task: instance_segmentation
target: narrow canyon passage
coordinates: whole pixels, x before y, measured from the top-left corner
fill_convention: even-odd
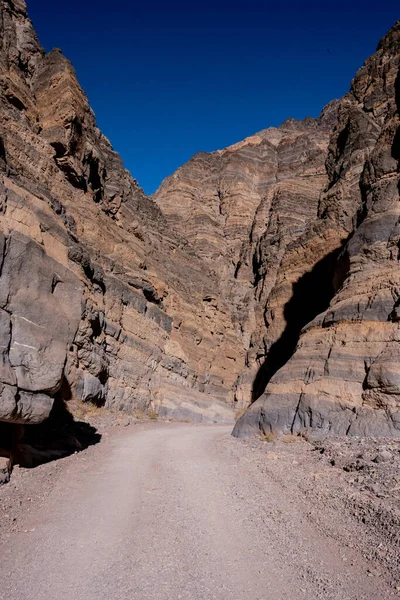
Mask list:
[[[113,434],[100,444],[62,462],[61,473],[51,491],[29,516],[21,529],[10,534],[0,547],[0,599],[5,600],[178,600],[260,600],[275,599],[373,600],[388,597],[393,592],[382,578],[367,577],[368,565],[360,554],[340,544],[339,523],[330,522],[325,531],[313,521],[311,508],[300,494],[285,484],[285,471],[281,479],[261,469],[257,448],[232,438],[228,427],[159,424],[146,429],[128,428]]]

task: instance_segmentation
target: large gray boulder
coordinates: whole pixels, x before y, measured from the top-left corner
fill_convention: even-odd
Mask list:
[[[0,284],[0,419],[18,423],[39,423],[49,415],[53,402],[52,396],[61,386],[69,346],[73,341],[80,321],[82,288],[79,279],[68,269],[47,255],[42,247],[29,237],[14,231],[3,246],[3,263]]]

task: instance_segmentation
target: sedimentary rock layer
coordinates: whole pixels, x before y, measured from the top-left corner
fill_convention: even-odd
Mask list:
[[[258,368],[285,327],[284,306],[292,294],[292,284],[305,273],[316,252],[323,256],[327,248],[335,246],[337,240],[321,239],[316,231],[314,246],[299,250],[296,242],[317,218],[321,192],[328,180],[325,164],[330,136],[337,117],[338,101],[333,101],[322,112],[318,119],[307,118],[303,121],[288,120],[279,127],[267,129],[227,149],[210,154],[202,153],[197,155],[163,183],[154,196],[173,229],[183,233],[203,259],[218,273],[221,293],[229,301],[231,309],[243,332],[243,340],[247,350],[246,367],[240,373],[235,385],[235,399],[238,406],[248,405],[259,383],[254,382]],[[308,253],[308,260],[301,254]]]
[[[197,256],[184,237],[170,231],[158,206],[142,192],[100,131],[70,62],[57,49],[46,55],[37,40],[23,2],[0,1],[1,46],[0,51],[0,209],[2,270],[0,280],[0,329],[2,349],[0,419],[21,423],[35,423],[47,418],[54,400],[74,397],[130,412],[152,407],[160,413],[198,420],[231,420],[232,388],[245,357],[239,325],[233,322],[228,305],[218,293],[218,279]]]
[[[349,94],[325,107],[318,119],[288,120],[221,151],[199,154],[167,179],[152,198],[147,198],[96,125],[95,118],[70,62],[56,49],[46,55],[37,40],[23,0],[0,0],[0,422],[39,423],[48,417],[53,405],[74,398],[131,412],[153,408],[160,414],[195,420],[231,420],[234,408],[254,402],[235,427],[237,436],[260,431],[300,431],[308,427],[323,433],[399,435],[400,373],[398,368],[400,303],[398,257],[400,236],[399,181],[399,88],[400,24],[393,28],[354,79]]]
[[[399,314],[400,294],[399,247],[400,239],[400,136],[400,71],[400,21],[379,44],[376,54],[369,59],[356,75],[349,92],[339,105],[339,122],[330,142],[327,164],[329,181],[320,203],[316,223],[320,238],[329,237],[337,248],[343,247],[331,270],[332,296],[325,309],[303,327],[295,352],[288,362],[270,379],[265,393],[240,420],[235,429],[236,435],[247,435],[257,431],[301,431],[309,428],[322,434],[334,433],[356,435],[400,435],[400,370],[398,361],[400,344]],[[302,247],[313,247],[313,238],[308,235],[299,240]],[[319,293],[316,279],[308,294]],[[310,277],[318,264],[310,263]]]

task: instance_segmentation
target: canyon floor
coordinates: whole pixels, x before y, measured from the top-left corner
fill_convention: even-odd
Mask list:
[[[349,440],[344,443],[312,443],[298,438],[279,441],[233,439],[230,427],[164,423],[150,423],[103,430],[103,441],[80,453],[30,470],[16,468],[10,483],[0,488],[0,571],[2,600],[128,600],[286,600],[370,600],[400,597],[398,494],[392,484],[398,471],[399,447],[392,441]]]

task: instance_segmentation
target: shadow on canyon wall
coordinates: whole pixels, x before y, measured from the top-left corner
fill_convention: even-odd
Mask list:
[[[286,364],[293,354],[297,345],[302,328],[319,314],[327,309],[339,285],[335,281],[335,275],[338,269],[338,258],[344,247],[341,246],[326,256],[315,265],[312,270],[301,277],[292,287],[293,292],[291,297],[284,307],[284,317],[286,321],[286,327],[280,338],[272,345],[254,380],[252,390],[252,402],[256,401],[264,392],[269,382],[276,372]]]
[[[352,233],[347,240],[343,240],[342,246],[329,254],[316,264],[313,269],[298,280],[293,286],[293,293],[291,298],[285,306],[284,311],[286,326],[281,336],[271,347],[253,382],[252,395],[253,402],[263,394],[269,382],[278,370],[284,366],[294,353],[300,336],[301,329],[319,314],[327,309],[335,293],[341,286],[345,278],[348,266],[348,257],[343,250],[346,244],[352,236]],[[362,185],[362,180],[360,176],[361,196],[363,200],[357,216],[357,225],[358,227],[367,215],[366,191]],[[400,172],[400,125],[394,136],[391,152],[393,158],[398,161],[398,168]],[[395,100],[398,112],[400,115],[400,67],[395,82]],[[346,136],[346,129],[341,133]]]

